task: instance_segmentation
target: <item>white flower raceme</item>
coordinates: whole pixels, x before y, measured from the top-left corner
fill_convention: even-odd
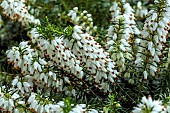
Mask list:
[[[20,80],[18,76],[16,77],[14,77],[16,78],[12,80],[12,88],[17,87],[17,91],[21,92],[22,94],[27,93],[31,91],[33,86],[32,82],[22,81]],[[16,94],[14,95],[18,97]],[[16,98],[16,97],[15,96],[15,98]]]
[[[93,21],[91,13],[90,15],[85,9],[83,12],[78,11],[78,7],[74,7],[76,8],[73,8],[73,10],[70,10],[68,14],[68,16],[70,16],[72,21],[74,24],[75,25],[79,25],[83,27],[86,31],[88,33],[91,35],[96,31],[97,27],[93,25]]]
[[[157,100],[152,100],[151,96],[149,96],[148,99],[146,97],[142,97],[141,103],[138,104],[136,108],[135,106],[134,109],[132,112],[133,113],[146,113],[144,112],[151,113],[166,113],[166,109],[164,107],[161,101]]]
[[[42,67],[44,67],[41,65],[46,65],[46,63],[44,64],[37,63],[40,61],[37,60],[36,62],[36,59],[34,63],[33,60],[36,57],[38,57],[38,55],[37,51],[33,50],[35,49],[31,49],[30,45],[26,45],[29,43],[27,42],[21,42],[19,46],[20,47],[14,47],[6,52],[7,54],[8,62],[12,62],[13,63],[15,68],[17,69],[21,69],[21,72],[24,74],[28,74],[28,73],[32,74],[36,71],[42,72],[40,71],[42,71]],[[42,58],[41,61],[43,60]],[[22,56],[21,54],[22,52]]]
[[[86,33],[83,33],[82,28],[81,26],[75,26],[74,28],[74,32],[72,36],[75,41],[74,45],[71,44],[72,42],[65,39],[66,45],[69,48],[73,48],[72,51],[75,55],[81,62],[84,68],[85,67],[87,69],[88,73],[89,74],[94,76],[95,82],[100,83],[100,81],[103,77],[105,79],[109,79],[109,81],[113,83],[114,81],[114,77],[115,79],[117,74],[118,74],[117,70],[114,69],[114,65],[115,63],[109,58],[109,54],[103,50],[99,44],[95,41],[94,37],[93,37]]]
[[[148,16],[148,17],[145,22],[144,25],[143,29],[141,33],[142,39],[139,44],[138,52],[136,56],[136,61],[137,66],[143,66],[145,71],[143,73],[146,80],[147,76],[145,75],[150,75],[154,76],[157,71],[159,71],[158,68],[162,57],[164,56],[162,52],[164,49],[166,41],[167,35],[168,37],[168,32],[170,24],[169,25],[170,19],[170,7],[167,3],[163,1],[160,2],[164,2],[161,4],[163,5],[159,7],[159,3],[156,2],[158,7],[157,6],[157,10],[152,10],[149,11]],[[161,15],[160,17],[157,11],[158,10],[162,11],[161,12],[162,17]],[[164,9],[161,9],[162,8]]]
[[[68,48],[66,48],[63,42],[63,38],[62,36],[60,37],[55,37],[53,40],[49,41],[46,40],[40,37],[40,34],[38,38],[37,33],[37,32],[33,30],[32,30],[31,34],[32,42],[35,43],[33,42],[38,42],[39,48],[40,48],[42,52],[42,56],[45,56],[51,59],[52,60],[47,63],[51,65],[56,65],[62,69],[64,69],[66,71],[75,75],[79,78],[82,78],[83,76],[83,74],[82,67],[79,66],[80,62],[80,61],[76,59],[75,55],[73,54],[72,53]]]
[[[1,7],[3,8],[3,13],[7,16],[13,20],[17,20],[23,24],[21,25],[25,25],[29,23],[40,24],[40,21],[39,20],[34,18],[34,16],[30,15],[28,12],[27,6],[25,6],[24,2],[26,1],[24,0],[5,0],[1,3]]]
[[[107,35],[107,42],[106,46],[111,55],[111,57],[115,62],[118,67],[119,71],[122,72],[126,70],[126,65],[125,67],[126,60],[124,59],[132,60],[133,57],[132,56],[131,51],[132,53],[132,48],[130,43],[131,43],[134,34],[138,35],[140,32],[138,28],[136,26],[135,18],[133,9],[131,7],[128,3],[121,2],[121,7],[117,2],[113,2],[113,4],[110,9],[111,15],[112,17],[111,22],[113,22],[113,25],[109,26],[108,32]],[[125,10],[122,12],[120,11]],[[124,9],[121,9],[122,8]]]

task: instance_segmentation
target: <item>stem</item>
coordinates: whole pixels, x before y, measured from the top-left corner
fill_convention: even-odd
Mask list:
[[[133,102],[134,103],[136,103],[135,100],[132,99],[130,95],[129,96],[127,92],[126,94],[126,90],[125,92],[124,90],[119,84],[115,82],[118,87],[130,98]]]
[[[94,93],[92,89],[91,91],[91,88],[81,79],[80,79],[91,92],[102,102],[102,101],[99,97],[99,96]]]

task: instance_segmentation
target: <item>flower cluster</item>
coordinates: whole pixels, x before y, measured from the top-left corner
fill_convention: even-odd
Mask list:
[[[101,88],[106,90],[104,91],[110,90],[109,87],[105,88],[105,86],[110,86],[106,83],[108,82],[102,83],[101,80],[104,79],[110,79],[108,80],[112,83],[114,83],[114,79],[118,73],[114,68],[115,63],[109,58],[109,53],[105,52],[104,50],[99,43],[96,42],[94,37],[90,36],[88,33],[84,33],[81,26],[75,26],[74,29],[73,35],[72,35],[74,43],[69,42],[67,39],[65,40],[67,48],[73,48],[72,51],[75,55],[81,62],[83,66],[87,71],[88,76],[87,79],[88,79],[92,78],[89,76],[93,75],[93,79],[94,77],[96,83],[101,83],[103,88]]]
[[[39,20],[34,18],[34,16],[33,16],[28,13],[28,9],[26,5],[25,7],[25,0],[4,0],[1,4],[2,9],[3,7],[3,14],[7,16],[13,20],[17,20],[23,24],[21,25],[25,25],[29,23],[40,24],[40,21]]]
[[[122,72],[126,70],[126,64],[128,60],[133,60],[132,47],[132,43],[134,39],[134,35],[136,34],[136,35],[140,34],[140,32],[136,26],[134,12],[129,3],[127,3],[121,2],[121,6],[116,2],[114,2],[110,9],[111,15],[112,17],[111,21],[113,24],[109,27],[107,35],[107,42],[106,46],[111,56],[111,57],[115,62],[120,72]]]
[[[61,101],[57,102],[48,100],[48,98],[45,98],[35,93],[31,93],[30,95],[24,94],[21,96],[18,91],[14,91],[18,88],[11,88],[6,95],[0,90],[0,106],[1,112],[19,113],[22,113],[22,110],[24,110],[24,107],[27,106],[28,106],[27,110],[25,111],[30,112],[45,113],[43,112],[50,113],[64,113],[64,109],[62,109],[66,106],[64,102],[65,101]],[[72,109],[68,112],[71,113],[81,112],[92,113],[98,113],[98,111],[94,109],[88,109],[86,104],[76,104],[78,105],[71,104]],[[23,95],[28,97],[26,101],[24,101],[24,99]],[[2,89],[4,92],[5,87],[3,87]],[[45,99],[45,104],[44,102]]]
[[[149,96],[148,99],[146,97],[142,97],[142,99],[140,105],[139,103],[137,108],[136,106],[132,112],[133,113],[167,113],[166,110],[166,109],[163,105],[161,101],[157,100],[152,100],[151,96]]]
[[[79,12],[78,9],[78,7],[74,7],[72,11],[71,9],[68,14],[69,17],[71,17],[71,21],[72,21],[74,25],[78,25],[83,27],[86,31],[87,33],[91,35],[96,32],[97,28],[97,27],[93,25],[93,21],[91,13],[90,15],[85,9],[83,12]]]
[[[136,55],[136,59],[135,63],[139,66],[141,67],[142,66],[144,67],[143,74],[145,79],[147,79],[148,74],[152,75],[153,76],[159,71],[158,68],[161,62],[161,58],[165,57],[164,56],[162,51],[164,51],[166,42],[166,40],[168,37],[168,32],[170,25],[170,4],[166,2],[162,1],[156,1],[154,2],[158,5],[156,10],[150,10],[148,14],[148,17],[145,22],[144,25],[143,29],[141,33],[141,37],[139,45],[138,54]]]

